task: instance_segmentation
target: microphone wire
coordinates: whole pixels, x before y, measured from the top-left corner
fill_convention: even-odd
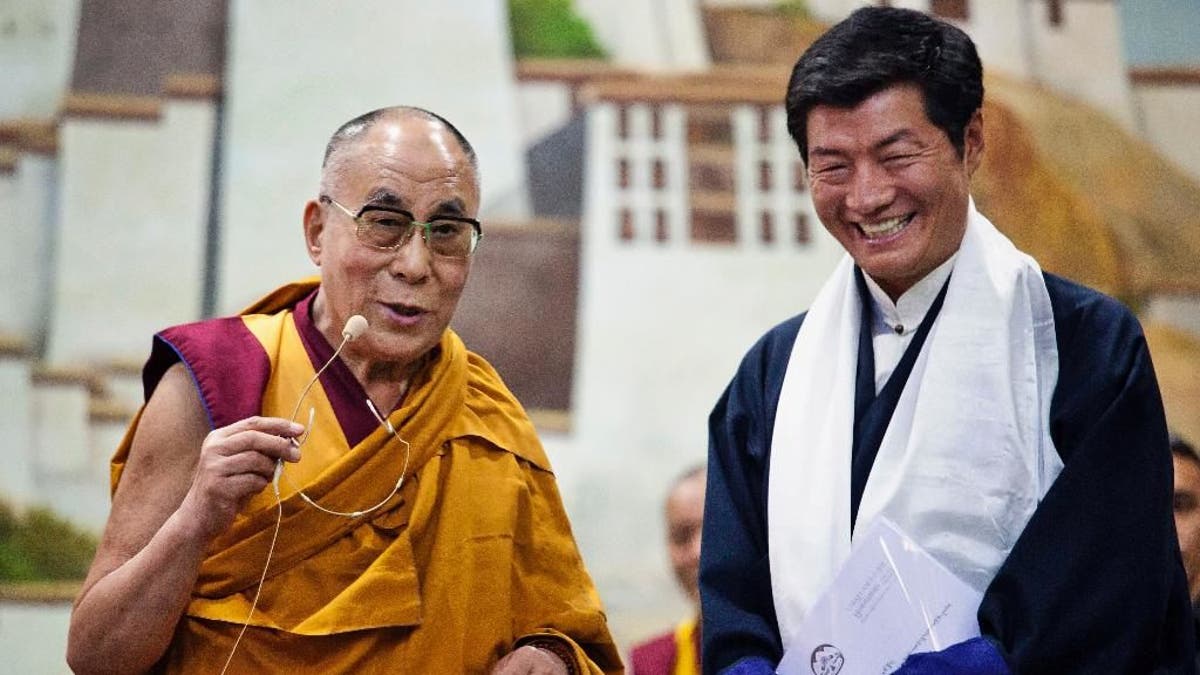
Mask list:
[[[277,519],[266,559],[249,612],[221,671],[221,675],[225,674],[247,629],[256,609],[275,548],[282,521],[282,502],[279,485],[279,479],[283,469],[283,459],[277,459],[272,485],[276,499]],[[304,399],[321,374],[329,367],[353,336],[344,330],[342,341],[334,353],[310,380],[304,388],[291,414],[290,421],[295,422],[295,418]],[[300,447],[311,432],[314,410],[310,409],[309,423],[301,440],[289,439],[293,446]]]
[[[272,485],[276,501],[277,519],[266,559],[249,612],[221,671],[221,675],[225,675],[255,612],[276,545],[282,522],[282,500],[279,483],[281,475],[286,479],[290,487],[308,504],[330,515],[351,518],[360,518],[384,506],[400,490],[408,470],[411,452],[411,445],[401,437],[390,421],[380,413],[372,401],[368,398],[366,404],[377,421],[405,446],[404,466],[392,491],[378,503],[365,510],[350,512],[340,512],[323,507],[297,487],[285,473],[283,459],[277,459]],[[343,332],[343,340],[334,353],[309,381],[304,388],[291,414],[290,421],[294,422],[303,401],[320,376],[337,358],[346,344],[356,338],[362,331],[352,332],[349,321]],[[315,409],[310,407],[308,424],[301,439],[289,439],[294,447],[300,448],[310,435],[314,423]],[[406,392],[408,386],[407,381],[403,387]]]
[[[249,623],[257,606],[273,554],[281,527],[282,515],[282,503],[277,484],[274,488],[276,498],[277,518],[266,561],[255,592],[251,607],[224,665],[221,671],[221,675],[225,674],[242,639],[248,628]]]

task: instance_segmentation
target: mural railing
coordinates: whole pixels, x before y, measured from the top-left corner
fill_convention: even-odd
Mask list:
[[[782,100],[786,77],[772,69],[741,69],[680,76],[645,76],[635,79],[596,80],[584,85],[579,96],[587,112],[588,142],[586,177],[587,223],[611,232],[610,240],[630,244],[652,243],[670,248],[690,244],[722,244],[757,250],[795,250],[812,244],[811,229],[815,219],[805,180],[805,170],[788,135]]]

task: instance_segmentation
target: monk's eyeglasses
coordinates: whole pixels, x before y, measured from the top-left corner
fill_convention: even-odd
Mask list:
[[[364,205],[355,213],[327,195],[320,195],[319,201],[336,207],[356,223],[356,236],[360,243],[379,250],[396,251],[406,245],[419,229],[429,251],[435,255],[450,258],[467,258],[473,254],[482,236],[481,225],[477,219],[454,215],[434,215],[429,222],[419,222],[411,212],[397,207],[368,203]]]

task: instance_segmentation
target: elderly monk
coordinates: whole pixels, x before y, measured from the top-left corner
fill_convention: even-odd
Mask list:
[[[478,172],[473,148],[448,121],[422,109],[399,107],[370,112],[343,125],[327,144],[319,196],[304,206],[304,242],[321,275],[277,289],[238,316],[179,326],[158,333],[144,375],[147,400],[112,461],[113,506],[102,541],[72,616],[67,659],[77,672],[219,672],[223,664],[232,672],[582,673],[619,671],[621,666],[594,588],[573,540],[551,468],[528,417],[493,369],[448,329],[480,237]]]
[[[806,312],[769,331],[748,354],[710,418],[710,459],[700,576],[705,672],[772,673],[785,651],[801,642],[806,618],[849,555],[852,541],[881,517],[889,519],[982,598],[976,612],[979,635],[905,660],[899,673],[1071,673],[1193,673],[1189,600],[1171,515],[1171,466],[1163,408],[1145,340],[1133,314],[1111,298],[1043,271],[975,209],[968,188],[984,152],[982,67],[974,45],[962,30],[916,11],[866,6],[815,41],[795,65],[786,100],[788,127],[807,169],[813,205],[823,225],[847,253]],[[838,664],[837,653],[816,651],[799,658]]]

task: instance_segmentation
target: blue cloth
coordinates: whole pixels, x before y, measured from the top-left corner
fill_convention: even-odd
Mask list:
[[[927,652],[910,655],[893,675],[1010,675],[1010,670],[1002,657],[995,648],[987,639],[980,637],[959,643],[939,652]]]
[[[775,675],[774,663],[762,657],[748,657],[738,661],[725,669],[721,671],[721,675]]]
[[[1054,313],[1060,371],[1051,406],[1050,433],[1065,466],[985,592],[978,614],[980,630],[1015,672],[1024,675],[1194,673],[1194,631],[1185,577],[1175,537],[1172,509],[1172,466],[1161,399],[1141,328],[1132,314],[1115,300],[1048,273],[1045,278]],[[702,601],[704,673],[716,673],[750,656],[776,664],[783,655],[771,591],[766,515],[770,446],[781,386],[796,335],[804,317],[800,314],[772,329],[750,350],[710,416],[709,464],[700,576]]]

